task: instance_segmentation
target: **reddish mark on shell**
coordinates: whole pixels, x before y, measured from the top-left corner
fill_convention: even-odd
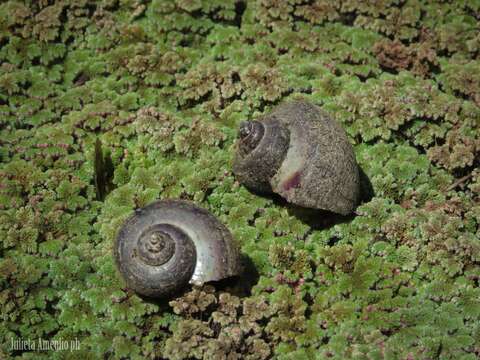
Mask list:
[[[290,190],[290,189],[299,187],[301,180],[301,173],[297,171],[291,177],[285,181],[283,185],[283,189],[286,191]]]

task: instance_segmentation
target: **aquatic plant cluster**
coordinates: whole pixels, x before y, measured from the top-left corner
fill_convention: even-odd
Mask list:
[[[480,169],[480,3],[475,0],[443,1],[388,0],[251,0],[102,0],[2,1],[0,17],[0,358],[51,359],[129,358],[328,359],[476,359],[480,354]],[[375,193],[358,207],[354,216],[341,219],[325,216],[319,225],[304,221],[273,198],[256,196],[237,183],[232,173],[233,147],[239,122],[267,112],[284,99],[304,98],[326,109],[346,130],[359,162]],[[142,299],[126,288],[115,268],[112,249],[117,230],[134,209],[163,198],[186,198],[211,211],[231,230],[252,273],[234,282],[192,289],[169,303]],[[12,341],[79,341],[76,351],[23,351],[10,348]]]

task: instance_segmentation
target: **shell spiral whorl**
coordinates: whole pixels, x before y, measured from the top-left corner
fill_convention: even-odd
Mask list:
[[[170,225],[166,224],[159,224],[148,230],[139,237],[137,247],[138,254],[141,260],[148,265],[157,266],[165,264],[169,260],[171,259],[175,251],[175,242],[174,237],[186,236],[180,229],[176,229]]]
[[[249,154],[252,150],[256,148],[262,139],[264,135],[265,131],[263,124],[257,121],[245,121],[240,124],[239,137],[240,135],[240,150],[245,155]]]
[[[285,127],[275,118],[269,118],[262,121],[250,121],[240,123],[239,138],[233,166],[233,171],[236,175],[237,179],[251,189],[261,193],[266,193],[271,192],[270,178],[276,173],[288,151],[290,131]]]

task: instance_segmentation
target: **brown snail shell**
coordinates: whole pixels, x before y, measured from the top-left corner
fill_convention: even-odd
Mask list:
[[[279,105],[270,113],[256,120],[241,123],[233,167],[236,178],[248,188],[261,193],[277,193],[289,202],[302,207],[327,210],[344,215],[351,213],[358,203],[360,195],[360,180],[358,167],[352,147],[343,128],[338,124],[325,112],[315,105],[304,101],[291,101]]]
[[[190,202],[181,200],[159,200],[139,209],[125,221],[117,236],[114,253],[117,266],[128,287],[143,295],[153,297],[164,297],[172,295],[179,291],[188,284],[200,285],[207,282],[220,280],[232,276],[238,275],[240,271],[240,261],[239,252],[228,229],[214,216],[206,210],[197,206]]]

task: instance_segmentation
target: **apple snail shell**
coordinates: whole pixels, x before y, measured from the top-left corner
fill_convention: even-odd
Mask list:
[[[241,123],[234,161],[233,171],[237,179],[251,190],[261,193],[277,193],[289,202],[302,207],[327,210],[344,215],[351,213],[358,203],[360,195],[360,180],[358,167],[352,147],[343,128],[338,124],[325,112],[315,105],[304,101],[291,101],[279,105],[270,113],[256,120]]]
[[[117,266],[128,287],[143,295],[151,297],[164,297],[173,295],[189,284],[200,285],[206,282],[219,280],[232,276],[238,275],[240,271],[240,261],[239,252],[228,229],[214,216],[209,212],[189,202],[181,200],[159,200],[139,209],[125,221],[117,236],[114,253]]]

